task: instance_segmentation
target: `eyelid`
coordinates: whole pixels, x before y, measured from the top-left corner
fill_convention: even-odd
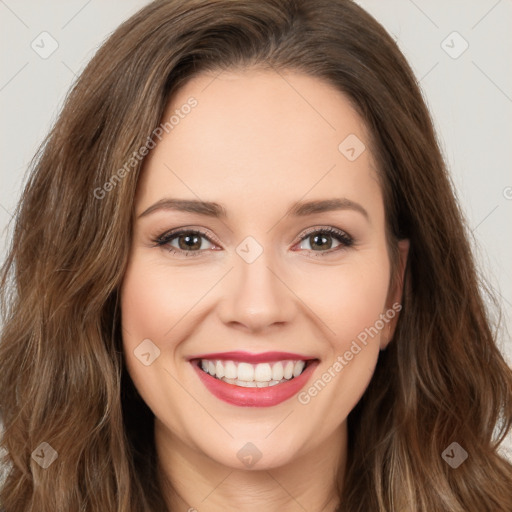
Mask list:
[[[165,232],[154,239],[155,245],[162,245],[168,243],[169,239],[185,233],[195,233],[204,237],[211,243],[218,246],[222,247],[222,245],[211,231],[205,228],[200,228],[192,226],[182,226],[182,227],[170,230]],[[159,244],[160,241],[163,244]],[[201,252],[199,251],[193,251],[196,252]]]
[[[342,229],[331,226],[314,226],[316,227],[309,228],[305,231],[301,233],[297,241],[301,241],[313,233],[322,232],[326,232],[330,234],[335,234],[339,236],[343,236],[352,241],[354,240],[352,236],[346,231]]]

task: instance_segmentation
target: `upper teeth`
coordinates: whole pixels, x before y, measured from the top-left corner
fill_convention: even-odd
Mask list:
[[[236,379],[241,381],[250,382],[260,382],[279,381],[283,379],[290,379],[293,377],[298,377],[302,372],[305,366],[305,360],[291,361],[281,361],[269,363],[261,363],[254,365],[246,362],[242,362],[219,360],[214,360],[202,359],[200,364],[202,369],[209,374],[218,378]]]

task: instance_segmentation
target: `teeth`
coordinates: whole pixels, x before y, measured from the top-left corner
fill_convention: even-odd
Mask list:
[[[225,371],[224,367],[219,360],[216,363],[215,372],[215,376],[219,378],[219,379],[225,376]]]
[[[295,364],[291,361],[287,361],[286,364],[284,368],[284,378],[289,379],[291,379],[293,375],[294,365]]]
[[[272,380],[279,381],[283,378],[284,374],[284,370],[283,366],[281,362],[278,362],[272,366]]]
[[[272,378],[272,369],[269,363],[261,363],[257,365],[254,374],[254,380],[258,381],[259,382],[267,382],[271,380]]]
[[[241,362],[218,360],[207,360],[203,359],[200,363],[201,368],[206,372],[215,377],[228,383],[237,385],[243,387],[262,387],[273,386],[299,376],[303,372],[306,363],[302,360],[294,361],[280,361],[273,363],[260,363],[255,365],[245,362]]]
[[[217,362],[224,366],[225,376],[225,377],[231,379],[236,379],[237,377],[237,368],[234,362],[232,361],[227,361],[224,365],[221,361]]]
[[[305,362],[301,360],[301,361],[296,362],[293,371],[293,375],[294,377],[298,377],[302,372],[304,368],[305,364]]]
[[[287,380],[283,379],[279,381],[275,380],[272,380],[268,382],[264,382],[252,381],[249,382],[237,379],[228,379],[222,378],[223,381],[243,387],[248,387],[252,388],[257,387],[259,388],[273,386],[282,383],[287,382]]]
[[[243,362],[238,363],[238,371],[237,375],[239,380],[242,381],[247,382],[254,381],[254,376],[255,372],[254,368],[251,364]]]

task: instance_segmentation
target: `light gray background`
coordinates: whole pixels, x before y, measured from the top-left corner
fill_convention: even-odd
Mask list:
[[[499,344],[508,362],[512,366],[512,342],[509,335],[512,316],[512,235],[512,114],[512,0],[358,0],[359,4],[376,17],[395,38],[419,79],[426,100],[431,110],[445,156],[461,203],[474,237],[474,246],[481,268],[500,299],[504,315]],[[20,193],[28,163],[59,112],[68,89],[102,42],[119,24],[149,2],[144,0],[0,0],[0,42],[1,54],[0,93],[1,123],[0,152],[2,159],[0,174],[0,259],[3,260],[10,229],[8,225]],[[58,48],[48,58],[42,58],[30,45],[37,45],[43,53],[51,48],[51,40],[39,34],[46,31],[58,42]]]

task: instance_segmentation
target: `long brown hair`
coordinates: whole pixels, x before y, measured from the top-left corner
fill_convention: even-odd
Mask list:
[[[343,512],[415,512],[512,511],[512,466],[497,453],[498,445],[512,425],[512,373],[497,349],[462,218],[417,81],[394,41],[371,16],[350,0],[160,0],[150,4],[119,27],[95,55],[71,91],[60,116],[37,155],[17,211],[11,246],[1,275],[3,322],[0,350],[0,408],[5,431],[1,442],[9,471],[0,493],[0,502],[5,512],[88,511],[131,512],[167,510],[159,482],[151,413],[134,388],[124,366],[118,293],[131,243],[133,203],[141,162],[125,165],[151,137],[172,94],[196,73],[253,66],[301,71],[335,85],[354,105],[370,132],[370,147],[381,177],[390,245],[402,238],[410,239],[403,305],[395,336],[388,349],[380,354],[373,380],[349,417],[349,449],[345,480],[338,485]],[[454,441],[468,452],[468,458],[455,470],[441,455]],[[58,457],[46,470],[32,455],[46,441]]]

